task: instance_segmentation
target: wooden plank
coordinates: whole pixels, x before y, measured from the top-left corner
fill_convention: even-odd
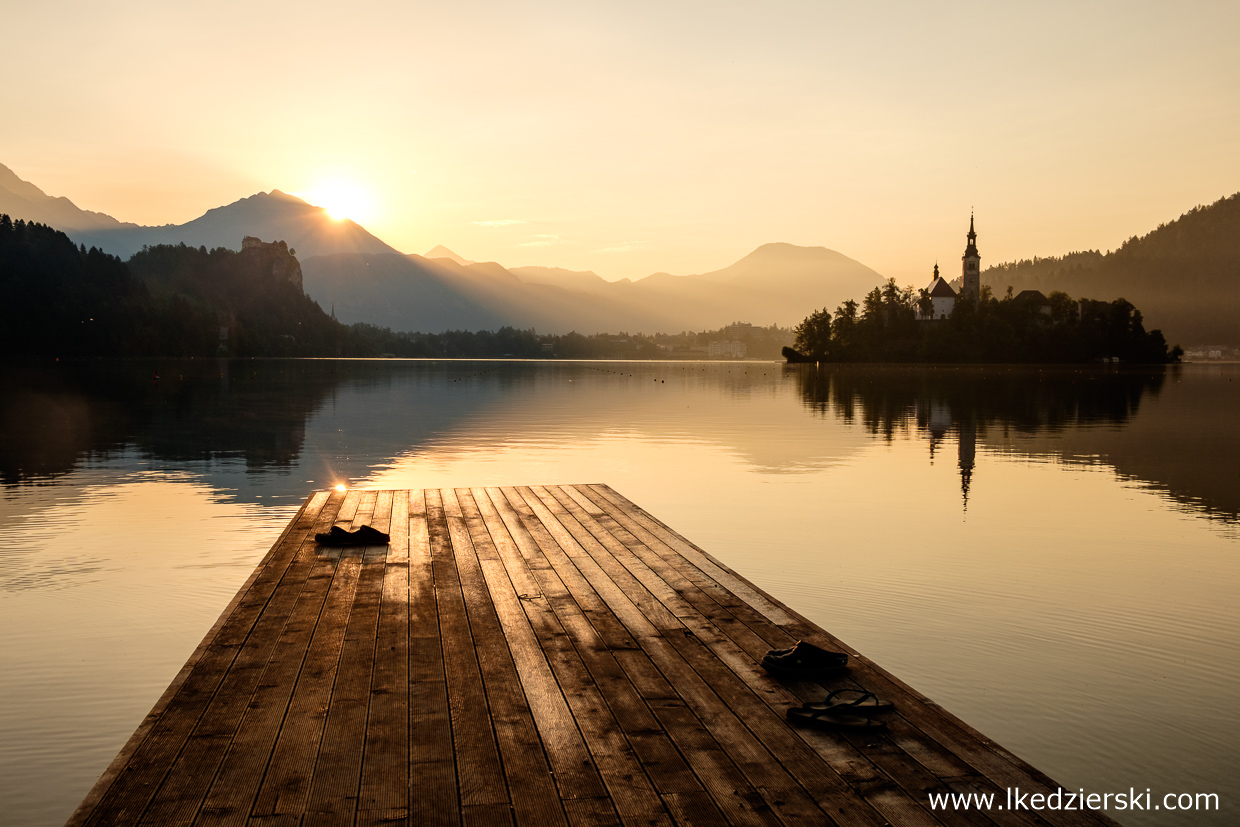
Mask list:
[[[460,824],[458,784],[443,646],[432,555],[432,540],[428,524],[427,491],[409,492],[409,683],[407,701],[409,710],[410,824],[447,827]],[[434,542],[447,542],[442,536]]]
[[[567,821],[529,703],[516,672],[516,665],[481,568],[483,562],[498,559],[490,540],[476,547],[466,524],[461,499],[473,500],[468,491],[444,490],[443,495],[444,508],[476,653],[516,823],[522,825],[567,825]],[[532,661],[535,655],[530,653],[523,660]]]
[[[778,820],[766,804],[755,807],[753,800],[762,801],[757,789],[763,785],[781,789],[795,785],[767,759],[771,756],[740,732],[744,729],[680,659],[641,609],[651,606],[653,601],[639,597],[640,605],[613,581],[591,553],[569,555],[562,547],[578,543],[566,524],[575,522],[565,512],[553,513],[554,500],[536,487],[519,489],[523,498],[556,540],[549,554],[563,553],[598,593],[659,673],[665,684],[677,698],[652,711],[706,787],[712,793],[727,787],[729,794],[712,796],[726,817],[733,822],[751,824]],[[686,704],[692,706],[691,717],[670,715],[665,711]],[[729,749],[723,750],[710,733],[723,729]],[[630,587],[641,589],[635,579],[616,572]],[[640,665],[641,659],[629,659],[621,663]],[[659,616],[676,621],[666,610]],[[709,719],[710,729],[703,725]],[[652,679],[648,672],[642,677]]]
[[[356,815],[361,779],[361,768],[370,703],[379,615],[388,546],[365,546],[348,552],[361,556],[361,568],[340,654],[339,666],[327,710],[327,717],[311,781],[310,792],[303,825],[352,825]],[[376,514],[377,492],[366,492],[354,523],[363,518],[381,531],[389,528],[383,514]],[[390,514],[390,497],[387,501]]]
[[[635,536],[602,509],[597,515],[582,507],[582,502],[590,502],[570,488],[557,488],[548,490],[565,509],[689,629],[701,637],[720,640],[727,639],[735,644],[718,653],[730,662],[739,662],[747,670],[771,648],[769,643],[723,605]],[[755,614],[755,620],[775,630],[786,638],[787,634]],[[733,597],[730,602],[736,609],[743,605]],[[647,535],[656,544],[657,538]]]
[[[238,595],[235,603],[192,656],[193,666],[186,673],[169,704],[150,713],[155,716],[147,735],[131,754],[122,773],[115,778],[107,794],[83,822],[89,825],[136,824],[182,751],[225,678],[243,643],[259,619],[268,601],[295,558],[297,550],[314,527],[309,515],[304,510],[295,530],[285,534],[254,578]]]
[[[1056,786],[1043,775],[952,717],[906,685],[875,666],[857,652],[781,605],[756,587],[744,582],[724,565],[606,486],[593,484],[587,488],[608,502],[621,506],[634,522],[656,534],[689,562],[738,595],[770,621],[781,624],[793,638],[810,638],[822,640],[838,650],[850,652],[854,675],[859,682],[889,697],[893,695],[908,699],[909,703],[901,703],[901,711],[925,736],[952,750],[979,774],[989,777],[1003,786],[1015,786],[1049,792]],[[1047,822],[1054,824],[1079,825],[1098,822],[1089,814],[1050,812],[1043,815]]]
[[[694,565],[664,539],[673,537],[674,533],[657,523],[652,531],[643,526],[635,513],[628,513],[587,486],[564,486],[562,492],[591,514],[598,523],[615,535],[652,569],[659,572],[677,592],[715,622],[746,651],[757,658],[772,648],[786,648],[796,642],[785,629],[768,618],[701,569]]]
[[[456,761],[456,774],[463,821],[499,810],[485,805],[499,805],[506,812],[511,804],[492,725],[492,711],[489,707],[456,563],[442,492],[429,489],[426,493],[427,526],[440,628],[442,637],[444,670],[451,725],[451,741]]]
[[[785,625],[793,619],[787,608],[763,593],[710,555],[622,496],[606,485],[590,485],[590,490],[625,509],[626,513],[633,515],[642,526],[655,533],[666,537],[670,545],[686,560],[711,577],[776,625]]]
[[[705,792],[702,785],[649,708],[645,699],[667,700],[678,696],[582,575],[547,531],[517,489],[501,489],[493,500],[511,526],[517,520],[535,545],[523,544],[519,546],[540,583],[543,593],[591,676],[656,789],[663,795],[678,792]],[[641,799],[639,786],[631,788],[640,795],[637,801],[628,796],[612,797],[626,808],[620,811],[628,823],[641,823],[641,817],[656,817],[660,811]],[[639,783],[635,774],[627,777],[624,752],[614,749],[615,771],[626,781],[625,788]],[[727,823],[714,804],[697,810],[698,823]],[[627,655],[627,667],[622,667],[618,658]],[[692,722],[686,722],[688,728],[701,729]],[[504,502],[512,511],[501,509]]]
[[[119,774],[125,770],[136,751],[142,744],[177,693],[188,675],[198,664],[206,647],[239,604],[242,598],[254,584],[260,573],[272,560],[290,533],[307,526],[311,527],[325,510],[334,511],[339,504],[339,498],[330,503],[330,492],[317,492],[310,496],[284,530],[272,548],[251,574],[220,615],[215,623],[134,733],[69,818],[66,827],[76,827],[87,819],[110,789]]]
[[[301,549],[312,567],[254,693],[202,806],[198,821],[202,825],[237,825],[247,823],[258,788],[282,726],[298,675],[302,669],[317,620],[323,609],[336,564],[316,553],[316,546],[308,540]],[[329,530],[335,515],[324,515],[315,526],[316,532]]]
[[[495,516],[493,507],[484,489],[458,493],[458,500],[474,549],[489,549],[492,554],[479,553],[479,565],[495,612],[514,664],[517,677],[544,749],[561,799],[598,798],[606,793],[572,712],[527,616],[525,605],[534,610],[541,595],[534,591],[538,586],[523,568],[514,566],[512,580],[506,565],[518,557],[514,544],[501,523],[483,521],[483,509]]]
[[[254,816],[301,815],[305,812],[316,760],[320,746],[349,618],[361,571],[361,559],[355,554],[344,556],[340,549],[321,549],[317,553],[325,560],[333,561],[335,565],[325,602],[318,618],[283,724],[252,810]]]
[[[728,691],[722,698],[772,753],[780,756],[794,776],[830,811],[861,819],[860,823],[872,823],[875,815],[866,807],[852,814],[857,799],[854,790],[841,783],[822,785],[831,776],[820,771],[808,756],[813,752],[790,732],[783,720],[783,710],[800,701],[764,674],[751,657],[717,629],[721,618],[736,620],[721,606],[701,593],[694,585],[664,564],[663,559],[643,554],[641,544],[604,513],[596,517],[582,509],[578,501],[553,488],[549,493],[646,585],[653,583],[657,595],[688,628],[685,634],[667,636],[716,692]],[[893,760],[889,766],[902,771],[905,778],[916,777],[905,799],[884,788],[879,796],[874,780],[890,784],[894,777],[872,772],[867,773],[866,797],[887,817],[908,820],[913,812],[925,808],[922,788],[925,773]],[[735,677],[720,670],[721,665],[696,647],[708,643],[712,655],[723,660],[736,674],[747,679],[743,689]],[[654,579],[663,574],[678,586],[669,596],[666,582]],[[854,763],[867,763],[861,752],[855,751],[847,758]],[[765,642],[755,636],[758,652],[765,652]],[[724,627],[738,637],[735,624]],[[643,561],[648,559],[655,568],[647,567]],[[926,813],[932,823],[938,820]]]
[[[527,624],[542,649],[550,670],[539,681],[553,680],[567,702],[566,712],[576,722],[611,803],[605,808],[627,823],[671,824],[666,811],[630,742],[625,738],[625,726],[613,715],[607,697],[618,700],[620,716],[641,702],[613,659],[611,675],[593,674],[574,646],[573,638],[560,621],[543,589],[550,590],[562,598],[567,592],[549,565],[540,566],[537,574],[527,567],[527,559],[544,560],[543,554],[500,490],[474,490],[474,498],[499,552],[499,556],[526,617]],[[557,781],[570,823],[579,823],[592,809],[573,806],[574,799],[587,797],[576,793],[583,788],[564,784],[557,769]],[[567,610],[580,618],[580,609],[572,602]],[[557,749],[548,750],[554,762],[559,758]],[[527,669],[519,668],[524,684]],[[642,721],[630,721],[630,725],[642,726]],[[493,595],[501,590],[492,586]],[[620,687],[614,686],[618,675]]]
[[[381,492],[376,510],[376,527],[386,523],[391,542],[386,550],[370,697],[359,799],[359,823],[371,817],[381,820],[390,820],[409,812],[409,663],[409,517],[408,492]]]

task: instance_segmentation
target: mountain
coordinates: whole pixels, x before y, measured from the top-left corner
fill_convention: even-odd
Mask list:
[[[13,218],[43,223],[65,232],[76,242],[126,259],[146,246],[183,243],[189,246],[240,250],[243,236],[256,236],[265,241],[283,240],[303,257],[341,253],[394,253],[398,252],[351,220],[333,220],[325,210],[278,190],[253,195],[228,205],[208,210],[203,216],[183,224],[153,227],[121,222],[109,215],[80,209],[68,199],[48,196],[36,186],[21,179],[7,167],[0,165],[0,212]]]
[[[981,280],[1001,296],[1009,284],[1017,292],[1024,289],[1061,290],[1076,298],[1114,299],[1121,296],[1142,310],[1146,329],[1161,329],[1169,342],[1187,345],[1240,343],[1240,192],[1208,206],[1200,206],[1140,237],[1133,236],[1116,250],[1103,254],[1095,250],[1001,264],[983,271]]]
[[[427,259],[444,258],[449,259],[460,265],[469,265],[475,263],[461,257],[449,249],[441,245],[437,245],[425,254],[423,257]]]
[[[436,333],[452,330],[494,330],[504,325],[550,333],[613,331],[622,329],[680,330],[678,312],[635,306],[624,296],[603,297],[544,284],[529,283],[494,262],[461,265],[450,259],[384,254],[341,254],[308,258],[302,262],[305,292],[344,323],[365,322],[397,330]]]
[[[136,227],[132,224],[125,224],[106,214],[79,209],[69,198],[49,196],[36,186],[21,179],[7,167],[0,163],[0,214],[8,214],[14,219],[21,219],[49,225],[67,232],[71,230],[108,230]]]
[[[509,267],[511,272],[524,282],[534,284],[545,284],[572,290],[581,290],[591,292],[604,292],[611,289],[608,285],[620,283],[629,284],[630,280],[624,279],[619,282],[608,282],[591,271],[573,271],[561,268],[536,266]]]
[[[652,332],[715,329],[735,321],[788,325],[796,324],[815,307],[834,306],[849,298],[858,297],[883,281],[878,273],[831,250],[772,243],[760,248],[728,268],[700,276],[655,275],[636,281],[608,282],[593,273],[541,267],[505,268],[494,262],[470,263],[442,247],[431,251],[437,256],[334,255],[303,259],[305,290],[344,323],[365,322],[400,330],[436,333],[454,329],[492,329],[505,325],[548,333]]]
[[[302,258],[343,253],[398,253],[394,249],[351,220],[334,220],[325,210],[279,190],[260,193],[208,211],[203,215],[184,224],[155,227],[128,226],[120,228],[70,233],[74,240],[128,257],[147,245],[184,243],[188,246],[239,250],[243,236],[255,236],[267,242],[283,240]]]

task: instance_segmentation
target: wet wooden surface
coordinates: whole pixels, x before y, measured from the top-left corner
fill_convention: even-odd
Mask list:
[[[1043,794],[1057,787],[1049,779],[751,584],[604,484],[575,486],[315,493],[308,501],[73,816],[69,825],[746,825],[1088,825],[1114,823],[1094,812],[934,809],[929,797],[944,793],[992,793],[1004,805],[1008,788]],[[843,687],[864,687],[896,703],[885,731],[828,731],[788,726],[786,709]],[[758,663],[768,649],[789,647],[800,638],[851,655],[844,676],[820,683],[774,679]],[[343,549],[318,546],[312,537],[334,525],[373,525],[391,534],[390,545]]]

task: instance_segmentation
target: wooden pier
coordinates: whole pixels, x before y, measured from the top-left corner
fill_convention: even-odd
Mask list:
[[[70,820],[69,825],[777,825],[1094,825],[1115,823],[1092,811],[934,810],[928,800],[933,793],[993,793],[1002,805],[1008,788],[1051,793],[1055,783],[777,601],[605,485],[315,493],[303,507]],[[789,727],[785,710],[833,689],[859,685],[895,702],[886,730],[828,731]],[[847,676],[822,683],[776,680],[758,664],[766,650],[791,646],[799,638],[850,653]],[[390,545],[341,549],[318,546],[313,535],[334,525],[373,525],[391,534]]]

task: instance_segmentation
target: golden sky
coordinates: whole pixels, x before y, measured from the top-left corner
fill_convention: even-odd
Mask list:
[[[1194,207],[1240,190],[1240,64],[1234,52],[1240,5],[1231,0],[980,3],[698,2],[387,2],[68,0],[58,3],[7,3],[0,39],[0,161],[51,194],[138,224],[182,223],[216,207],[273,187],[308,196],[341,187],[361,200],[359,222],[400,250],[422,253],[441,243],[470,259],[594,270],[606,278],[710,271],[772,241],[831,247],[903,282],[925,282],[936,259],[948,266],[962,253],[970,208],[975,208],[983,263],[1116,245]]]

